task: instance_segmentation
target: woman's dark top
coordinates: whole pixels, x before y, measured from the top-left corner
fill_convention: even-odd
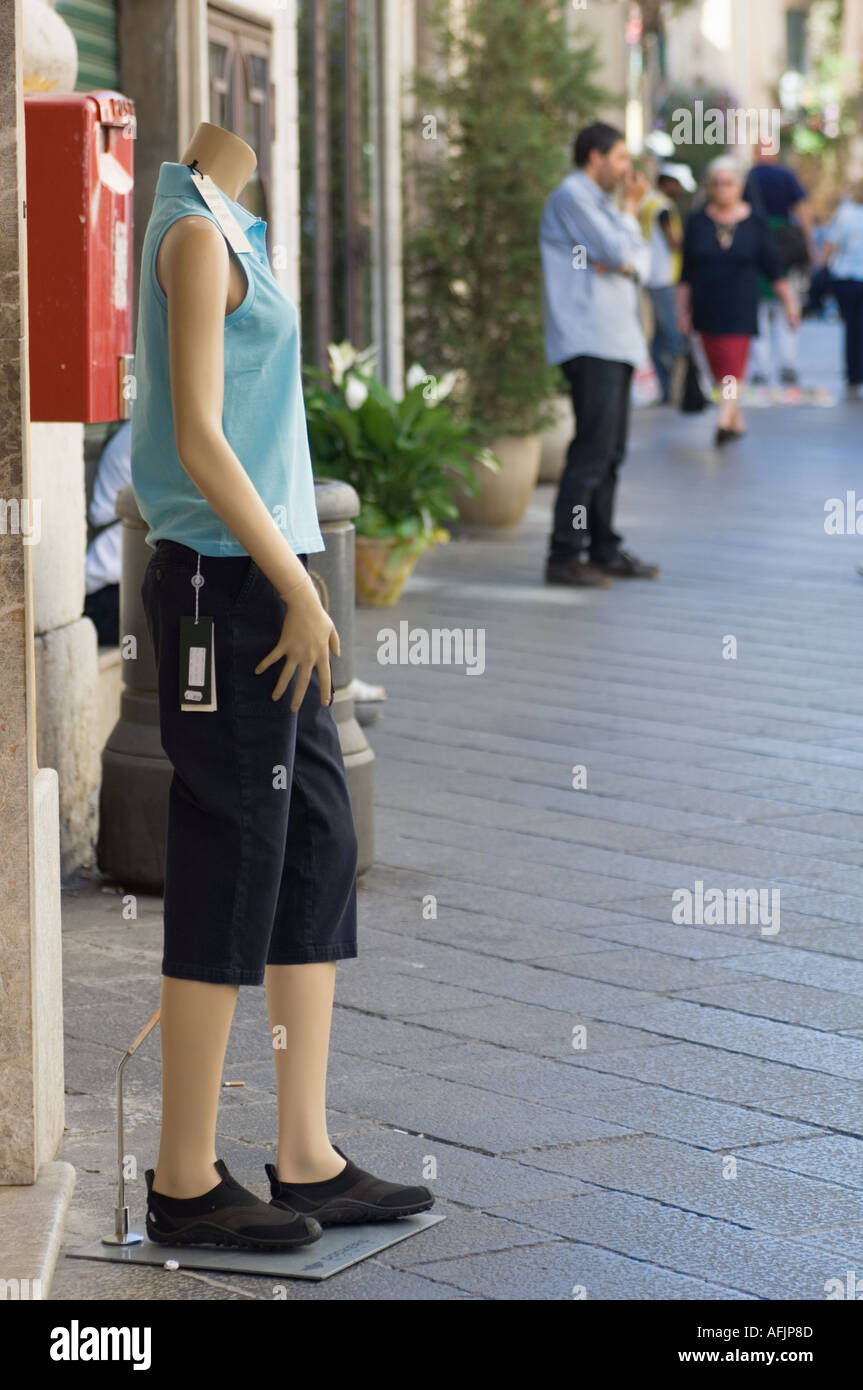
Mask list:
[[[691,286],[692,320],[694,330],[710,334],[740,334],[756,336],[758,332],[759,272],[764,274],[771,283],[783,277],[784,272],[775,249],[772,236],[765,221],[753,213],[736,224],[732,244],[724,251],[718,241],[716,224],[704,209],[690,214],[685,231],[681,280]]]

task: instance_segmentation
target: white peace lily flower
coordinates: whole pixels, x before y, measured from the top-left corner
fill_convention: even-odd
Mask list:
[[[422,366],[418,363],[414,363],[407,372],[406,379],[406,387],[409,392],[425,381],[427,374]]]
[[[378,351],[373,344],[362,351],[357,353],[353,364],[362,369],[365,373],[374,375],[376,370]]]
[[[328,353],[333,383],[338,387],[342,386],[346,372],[356,362],[358,355],[357,351],[350,342],[346,340],[339,344],[329,344]]]
[[[360,409],[368,397],[368,389],[364,383],[352,375],[348,379],[345,388],[345,397],[348,407],[353,411]]]
[[[455,371],[449,371],[437,382],[436,401],[440,402],[450,395],[456,384],[459,374]]]

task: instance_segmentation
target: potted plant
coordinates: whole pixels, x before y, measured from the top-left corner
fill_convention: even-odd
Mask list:
[[[404,398],[398,401],[371,373],[372,351],[358,353],[348,342],[329,347],[330,375],[306,367],[305,405],[315,475],[320,478],[335,478],[353,485],[362,505],[356,521],[356,589],[358,603],[380,607],[395,603],[420,556],[433,545],[450,539],[442,523],[457,516],[453,488],[477,492],[476,463],[495,469],[497,464],[479,444],[476,429],[469,420],[457,420],[443,403],[455,384],[454,372],[439,382],[417,365],[408,373]]]
[[[407,169],[412,217],[407,242],[405,285],[409,354],[447,370],[462,366],[466,384],[457,406],[482,426],[484,441],[501,463],[499,473],[482,475],[481,492],[458,499],[462,519],[488,525],[517,525],[529,502],[540,466],[541,430],[555,419],[548,403],[560,393],[560,372],[545,365],[539,224],[546,199],[569,169],[574,125],[579,118],[591,119],[605,96],[591,78],[598,64],[592,44],[576,46],[567,19],[575,10],[557,0],[464,0],[457,23],[448,22],[448,6],[439,9],[434,27],[437,51],[415,83],[418,110],[426,113],[423,131],[406,132]]]

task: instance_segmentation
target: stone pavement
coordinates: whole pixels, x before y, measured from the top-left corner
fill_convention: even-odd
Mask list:
[[[857,485],[863,404],[751,411],[747,440],[718,456],[708,446],[713,421],[654,408],[638,411],[619,515],[631,548],[664,566],[661,580],[576,595],[539,584],[552,489],[540,488],[517,535],[455,540],[424,560],[397,609],[358,614],[358,672],[389,689],[383,720],[369,732],[377,755],[377,864],[361,884],[361,957],[339,967],[329,1091],[333,1138],[365,1167],[413,1182],[430,1156],[444,1223],[321,1285],[289,1284],[289,1299],[568,1299],[582,1286],[590,1299],[823,1299],[825,1282],[863,1269],[863,655],[860,634],[863,540],[824,534],[824,502]],[[66,1249],[108,1230],[113,1206],[113,1074],[120,1052],[157,1005],[161,903],[140,898],[137,921],[125,921],[117,889],[80,886],[66,893],[67,1138],[62,1153],[79,1171]],[[223,1092],[219,1151],[240,1178],[261,1192],[276,1125],[264,992],[242,990],[225,1075],[247,1085]],[[54,1299],[271,1299],[267,1279],[59,1261]],[[412,628],[484,628],[484,674],[444,665],[377,666],[378,632],[406,618]],[[131,1185],[134,1223],[143,1221],[143,1169],[156,1158],[159,1044],[152,1036],[130,1067],[127,1146],[141,1173]],[[673,893],[710,888],[779,891],[780,920],[675,920]],[[805,327],[803,362],[838,391],[836,329]]]

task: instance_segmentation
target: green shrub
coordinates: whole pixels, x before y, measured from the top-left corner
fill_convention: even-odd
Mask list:
[[[359,535],[396,537],[423,546],[448,537],[440,524],[458,515],[452,492],[460,490],[476,495],[478,488],[474,465],[498,466],[481,448],[478,429],[468,420],[456,419],[444,401],[455,383],[452,377],[439,382],[418,367],[410,369],[405,397],[399,401],[365,368],[369,366],[369,353],[358,354],[348,343],[330,346],[330,376],[306,367],[305,403],[314,472],[318,478],[334,478],[353,485],[362,503],[356,526]]]
[[[458,407],[484,427],[486,441],[499,434],[530,434],[548,422],[547,401],[559,392],[559,371],[545,365],[542,313],[542,270],[537,236],[545,200],[572,166],[571,149],[576,125],[595,119],[605,95],[592,81],[598,63],[592,43],[574,48],[566,36],[566,6],[552,0],[466,0],[463,33],[447,29],[444,5],[437,18],[441,76],[418,78],[415,87],[419,112],[434,113],[446,150],[417,138],[409,172],[419,208],[418,223],[407,239],[405,284],[408,354],[442,371],[464,369],[465,385]]]

